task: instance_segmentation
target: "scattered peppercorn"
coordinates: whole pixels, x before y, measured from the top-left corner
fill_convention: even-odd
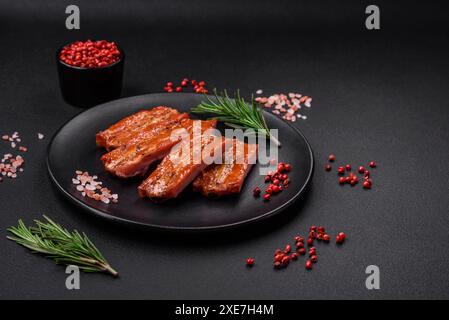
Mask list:
[[[290,172],[292,169],[290,164],[281,162],[277,166],[275,171],[270,171],[264,178],[264,182],[269,184],[265,190],[264,200],[269,201],[272,195],[278,194],[288,187],[290,181],[286,172]],[[273,165],[278,162],[275,160],[271,160]],[[253,194],[255,195],[255,190],[253,190]]]
[[[354,173],[350,171],[352,167],[349,163],[344,166],[338,166],[337,173],[341,176],[337,178],[340,185],[349,184],[353,187],[357,185],[359,181],[359,179]],[[372,185],[372,181],[370,178],[370,172],[363,166],[359,166],[357,171],[363,175],[363,185],[362,183],[364,189],[371,189]],[[378,167],[374,161],[370,161],[368,165],[372,168]],[[326,171],[331,171],[332,166],[328,164],[324,166]],[[329,157],[329,161],[335,161],[335,157],[332,153]],[[345,171],[349,171],[349,175],[345,177],[344,175]],[[317,238],[318,240],[322,240],[323,238],[322,236]]]
[[[275,269],[279,269],[288,267],[288,265],[294,261],[298,260],[300,256],[304,256],[307,252],[304,246],[304,238],[298,235],[294,237],[294,239],[296,246],[296,251],[292,252],[290,251],[292,250],[291,245],[287,244],[283,250],[277,248],[274,253],[274,260],[273,264]],[[313,245],[312,247],[314,238],[321,239],[327,243],[328,243],[330,239],[330,235],[326,233],[326,230],[324,226],[317,227],[314,225],[309,228],[309,232],[308,245],[309,243],[308,256],[309,257],[306,261],[306,270],[312,270],[312,264],[318,262],[317,249]],[[345,234],[341,231],[336,237],[336,244],[342,244],[345,239]],[[253,259],[248,257],[247,266],[249,259]],[[254,261],[249,263],[250,264],[254,263]]]
[[[341,232],[336,236],[336,243],[338,244],[342,244],[345,240],[345,233]]]
[[[261,189],[259,187],[255,187],[253,190],[253,193],[254,197],[259,197],[261,192]]]
[[[170,81],[166,83],[166,86],[164,87],[164,91],[169,93],[174,91],[179,92],[181,92],[189,87],[189,83],[195,93],[207,94],[208,93],[208,89],[206,88],[206,84],[204,81],[200,81],[198,84],[196,80],[189,80],[188,78],[184,78],[176,88],[174,87],[174,83]]]
[[[365,180],[363,183],[363,188],[366,189],[371,189],[372,183],[371,184],[370,180]]]
[[[308,246],[314,245],[313,244],[313,238],[309,237],[307,241]]]
[[[312,264],[311,260],[307,260],[306,263],[305,267],[307,270],[311,270],[312,268]]]

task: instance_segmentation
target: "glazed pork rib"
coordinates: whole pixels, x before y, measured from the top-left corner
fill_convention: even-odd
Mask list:
[[[121,120],[107,129],[96,134],[96,142],[98,146],[104,147],[108,150],[112,150],[128,143],[135,136],[144,132],[150,132],[159,133],[154,129],[160,126],[164,126],[168,122],[178,121],[179,117],[187,118],[188,114],[180,114],[177,110],[164,106],[160,106],[147,110],[143,110],[129,116]]]
[[[142,197],[148,197],[154,201],[158,202],[177,197],[180,192],[195,179],[208,165],[204,160],[206,156],[212,159],[222,155],[226,144],[224,137],[211,137],[205,138],[205,134],[191,136],[181,142],[162,161],[158,166],[142,184],[138,188],[139,195]],[[201,121],[201,132],[203,133],[208,129],[215,128],[216,124],[216,120],[210,120],[206,121]],[[195,156],[197,159],[199,154],[201,161],[195,161]]]
[[[157,126],[152,129],[138,134],[125,145],[117,148],[110,152],[102,156],[102,160],[107,171],[116,176],[123,178],[127,178],[139,175],[144,175],[152,163],[163,158],[170,152],[171,148],[179,142],[182,138],[182,133],[187,134],[192,131],[193,120],[178,115],[177,121],[167,121]]]
[[[226,195],[238,193],[240,192],[245,179],[251,169],[257,158],[258,144],[247,144],[233,138],[233,147],[226,151],[228,153],[232,153],[230,156],[231,161],[221,164],[215,164],[208,167],[193,181],[193,190],[209,197],[218,197]]]

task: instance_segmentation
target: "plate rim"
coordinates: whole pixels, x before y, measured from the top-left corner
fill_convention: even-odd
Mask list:
[[[53,183],[62,194],[74,204],[93,215],[101,217],[114,222],[118,222],[126,224],[130,226],[138,226],[153,229],[161,230],[184,231],[209,231],[230,229],[245,226],[250,223],[264,220],[284,211],[294,203],[304,192],[311,182],[315,167],[313,150],[308,140],[300,130],[288,122],[278,118],[291,128],[304,140],[309,152],[310,160],[311,165],[304,184],[289,200],[276,208],[256,217],[236,222],[221,225],[209,226],[188,227],[161,225],[145,223],[131,220],[111,215],[88,205],[75,197],[63,188],[54,175],[51,169],[50,160],[50,152],[55,139],[62,129],[73,120],[84,113],[90,111],[91,109],[98,108],[113,102],[134,99],[139,97],[161,95],[185,95],[196,96],[199,94],[189,93],[151,93],[147,94],[138,95],[112,100],[86,109],[76,114],[61,125],[54,133],[47,147],[46,156],[46,163],[47,171]],[[276,117],[276,116],[262,109],[263,112],[271,117]]]

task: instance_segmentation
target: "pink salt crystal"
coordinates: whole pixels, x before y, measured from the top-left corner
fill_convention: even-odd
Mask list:
[[[94,186],[91,184],[86,184],[85,188],[88,190],[91,190],[92,191],[96,189],[95,186]]]
[[[311,106],[312,98],[308,98],[305,102],[304,104],[305,106],[310,108]]]
[[[105,203],[105,204],[109,204],[110,202],[110,200],[109,199],[105,197],[101,197],[101,201]]]

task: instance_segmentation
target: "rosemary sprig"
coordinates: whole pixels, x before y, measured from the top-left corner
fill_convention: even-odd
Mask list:
[[[218,94],[216,89],[214,89],[215,100],[213,100],[206,96],[206,101],[203,101],[191,110],[194,113],[207,113],[215,115],[214,119],[225,122],[226,125],[235,128],[249,128],[257,130],[262,133],[278,146],[282,145],[271,133],[261,110],[258,106],[253,97],[251,97],[251,103],[246,103],[237,90],[234,99],[230,99],[226,91],[221,95]]]
[[[105,272],[118,277],[118,272],[113,269],[95,246],[84,233],[80,234],[77,230],[70,232],[44,215],[45,223],[35,219],[35,226],[27,227],[20,218],[17,227],[11,227],[7,229],[12,235],[7,238],[33,251],[33,253],[40,253],[60,264],[72,265],[76,265],[82,270],[86,272]]]

